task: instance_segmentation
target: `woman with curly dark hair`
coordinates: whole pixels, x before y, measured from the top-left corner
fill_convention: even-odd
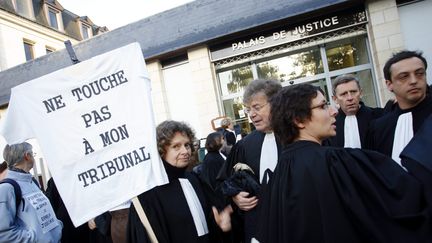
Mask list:
[[[307,83],[283,88],[271,101],[271,124],[276,134],[285,146],[271,179],[264,187],[261,197],[258,238],[261,243],[274,242],[330,242],[334,243],[353,242],[432,242],[430,216],[430,206],[425,199],[431,194],[430,186],[425,186],[416,178],[394,162],[390,158],[376,152],[357,149],[334,148],[321,146],[322,140],[335,135],[335,117],[338,111],[329,105],[320,89]]]
[[[229,206],[219,212],[216,208],[210,206],[213,204],[208,200],[201,187],[199,180],[194,174],[186,172],[191,157],[195,135],[192,129],[186,123],[169,120],[163,122],[157,126],[157,142],[158,150],[169,179],[169,184],[156,187],[138,196],[138,198],[149,220],[151,227],[158,242],[194,242],[198,243],[205,242],[220,242],[222,231],[229,231],[231,227],[230,219],[231,207]],[[141,222],[137,211],[133,205],[130,210],[127,234],[128,242],[151,242],[149,235]]]

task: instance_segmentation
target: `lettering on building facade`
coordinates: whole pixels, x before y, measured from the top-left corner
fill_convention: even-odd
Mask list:
[[[274,46],[299,40],[339,29],[346,28],[356,25],[365,23],[368,21],[364,10],[354,10],[350,12],[336,13],[332,15],[302,23],[295,25],[288,26],[276,29],[272,32],[246,38],[240,39],[229,44],[228,43],[220,45],[216,48],[211,48],[211,55],[212,61],[215,61],[229,57]]]

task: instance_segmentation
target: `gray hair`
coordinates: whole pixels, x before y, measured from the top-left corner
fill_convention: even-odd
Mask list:
[[[248,103],[249,103],[252,97],[256,94],[260,92],[263,92],[267,97],[269,99],[274,95],[280,90],[282,89],[282,86],[280,82],[276,80],[275,80],[256,79],[258,80],[253,80],[246,88],[243,97],[243,103],[247,104]]]
[[[6,145],[3,152],[3,156],[8,166],[8,168],[12,168],[16,166],[16,164],[24,160],[25,153],[32,152],[32,145],[26,142],[25,142],[17,144],[7,145]]]
[[[358,78],[355,76],[351,74],[344,74],[339,76],[334,80],[332,86],[333,84],[333,95],[336,95],[336,89],[338,85],[346,83],[353,81],[355,81],[356,82],[359,89],[361,89],[360,83]]]
[[[228,118],[224,118],[221,122],[221,127],[225,128],[225,129],[229,127],[230,124],[232,124],[232,122],[231,118],[227,117]]]

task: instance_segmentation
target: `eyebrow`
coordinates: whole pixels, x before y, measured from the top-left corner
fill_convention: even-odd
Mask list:
[[[317,104],[315,105],[321,105],[327,103],[327,100],[322,100]]]

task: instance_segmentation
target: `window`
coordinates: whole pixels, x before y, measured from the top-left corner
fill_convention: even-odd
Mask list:
[[[26,0],[14,0],[12,2],[17,13],[28,18],[33,19],[34,19],[34,15],[33,10],[32,1]]]
[[[83,24],[81,24],[82,30],[82,35],[83,39],[88,39],[90,35],[89,33],[90,29],[91,28],[87,25]]]
[[[343,38],[319,45],[311,45],[303,49],[299,49],[289,52],[260,59],[250,60],[242,64],[238,64],[216,70],[216,73],[219,80],[219,85],[223,108],[226,116],[233,118],[241,127],[243,131],[248,133],[251,128],[247,117],[243,111],[242,97],[244,89],[253,79],[275,79],[280,81],[283,86],[302,83],[309,83],[321,87],[329,101],[332,94],[332,82],[336,76],[350,73],[358,77],[363,91],[363,102],[368,106],[374,107],[379,105],[374,79],[372,64],[369,58],[370,54],[367,43],[367,38],[363,33],[353,37]]]
[[[350,67],[359,66],[357,65],[365,64],[369,62],[367,49],[366,47],[366,43],[363,38],[349,38],[330,43],[326,47],[326,54],[328,62],[329,70],[332,71]]]
[[[221,72],[218,73],[218,77],[221,85],[222,94],[225,95],[238,93],[242,93],[245,86],[246,87],[253,79],[252,67],[251,65],[247,65],[245,66],[239,67],[229,70]]]
[[[24,49],[25,53],[26,61],[33,60],[34,58],[34,43],[30,42],[31,41],[24,40]]]
[[[314,48],[278,58],[257,63],[258,73],[258,77],[264,79],[276,79],[282,82],[297,79],[299,78],[313,76],[324,72],[323,66],[320,54],[320,51],[318,47],[314,47]]]
[[[58,15],[58,11],[55,10],[51,8],[49,8],[48,12],[49,16],[50,26],[56,29],[59,29],[57,15]]]

